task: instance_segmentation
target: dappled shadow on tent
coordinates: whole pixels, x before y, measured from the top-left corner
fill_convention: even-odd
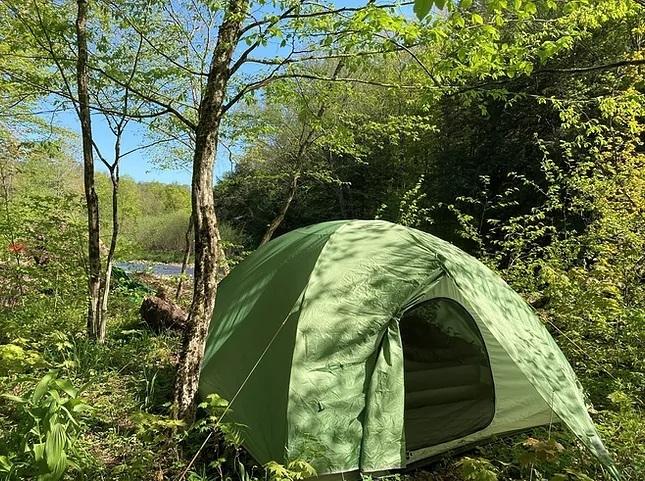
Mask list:
[[[299,368],[293,370],[291,383],[292,397],[289,409],[290,434],[288,449],[288,457],[310,459],[323,452],[331,461],[321,469],[335,469],[344,465],[366,468],[372,464],[385,463],[392,468],[401,466],[404,462],[402,359],[397,321],[403,305],[430,279],[436,277],[438,263],[421,251],[412,250],[404,229],[396,230],[386,223],[355,223],[334,234],[323,250],[311,275],[299,318],[298,339],[293,362]],[[316,434],[314,443],[305,433]]]
[[[232,272],[220,287],[200,385],[201,393],[217,392],[232,401],[230,419],[248,426],[246,446],[259,462],[301,459],[312,461],[320,473],[361,469],[367,471],[403,467],[405,463],[403,356],[398,322],[404,310],[415,304],[437,279],[449,275],[463,295],[469,312],[476,312],[543,397],[584,441],[597,438],[568,363],[526,303],[484,265],[447,243],[418,231],[379,221],[342,221],[316,225],[289,233],[260,248]]]
[[[475,311],[549,406],[553,409],[557,417],[563,421],[600,460],[610,466],[611,461],[596,432],[593,424],[586,410],[584,398],[575,374],[564,356],[531,307],[498,276],[480,262],[449,244],[436,238],[419,233],[426,244],[436,252],[441,252],[443,264],[471,309]]]

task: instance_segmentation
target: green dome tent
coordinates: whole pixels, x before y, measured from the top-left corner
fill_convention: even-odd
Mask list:
[[[238,266],[221,283],[201,371],[200,395],[216,393],[232,402],[226,419],[244,425],[245,446],[258,462],[302,460],[310,462],[319,474],[389,471],[501,433],[562,421],[615,474],[611,461],[586,410],[583,394],[571,366],[532,309],[500,278],[476,259],[430,234],[382,221],[333,221],[295,230],[261,247]]]

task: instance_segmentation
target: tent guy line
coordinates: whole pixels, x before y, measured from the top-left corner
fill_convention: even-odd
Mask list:
[[[183,481],[183,480],[190,469],[213,434],[221,424],[224,417],[228,412],[242,390],[268,351],[281,330],[286,323],[288,318],[285,318],[283,322],[276,330],[274,334],[257,360],[250,371],[228,403],[217,421],[195,454],[181,474],[175,481]]]

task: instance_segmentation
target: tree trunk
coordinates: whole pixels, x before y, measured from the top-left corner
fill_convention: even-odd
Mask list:
[[[23,298],[24,292],[23,279],[20,256],[21,252],[15,236],[14,225],[10,209],[10,195],[12,174],[8,162],[0,161],[0,184],[2,187],[3,199],[3,203],[5,214],[5,221],[9,229],[9,237],[10,247],[14,252],[14,257],[16,264],[16,283],[18,287],[18,295],[13,294],[13,289],[9,289],[6,302],[11,305]],[[16,152],[11,152],[8,154],[17,157]],[[5,302],[0,302],[1,308]]]
[[[347,217],[345,205],[345,201],[343,189],[344,189],[343,183],[338,186],[337,192],[339,205],[339,209],[341,214],[341,218],[346,219]]]
[[[229,0],[225,16],[221,26],[207,79],[205,91],[199,107],[199,118],[197,126],[191,192],[195,238],[195,260],[193,298],[189,315],[189,325],[185,336],[178,369],[175,387],[175,413],[178,418],[190,421],[194,417],[200,367],[204,351],[206,337],[214,308],[219,267],[218,258],[221,252],[220,240],[214,204],[213,183],[213,170],[227,84],[230,75],[229,68],[234,50],[240,39],[242,23],[246,17],[249,0]]]
[[[191,235],[193,227],[193,216],[191,212],[191,214],[188,227],[185,234],[185,247],[184,252],[179,279],[175,295],[175,300],[178,301],[181,295],[184,279],[191,250]]]
[[[118,216],[119,212],[118,198],[120,177],[118,161],[120,156],[118,141],[121,139],[117,139],[116,154],[116,161],[114,165],[114,169],[110,172],[110,176],[112,184],[112,226],[111,239],[108,254],[106,260],[106,269],[101,291],[101,314],[97,332],[99,341],[103,342],[106,335],[106,327],[108,303],[114,257],[118,238],[120,225]]]
[[[292,180],[288,196],[282,208],[277,216],[272,220],[267,229],[259,245],[261,246],[267,243],[273,236],[275,232],[284,220],[287,212],[296,194],[299,176],[299,171],[294,176]]]
[[[193,219],[191,214],[191,216],[185,236],[185,241],[186,243],[177,287],[175,295],[175,300],[178,301],[182,292],[187,266],[191,251],[191,235],[193,227]],[[218,259],[218,282],[228,275],[230,268],[227,261],[225,252],[220,241],[218,245],[219,250]]]
[[[88,291],[89,297],[87,317],[87,331],[90,338],[99,338],[99,329],[101,313],[100,306],[100,277],[99,218],[98,197],[96,193],[94,182],[94,175],[93,148],[88,86],[89,77],[87,64],[88,60],[87,39],[87,0],[77,0],[77,14],[76,25],[78,56],[77,67],[78,113],[81,126],[83,155],[84,185],[84,190],[87,206],[88,232]]]
[[[314,128],[309,128],[307,133],[307,126],[305,123],[295,158],[297,170],[292,180],[288,196],[281,210],[275,218],[270,223],[259,245],[261,246],[267,243],[273,236],[275,232],[284,220],[287,212],[296,194],[298,182],[304,160],[304,156],[309,147],[314,143],[314,135],[316,131]],[[337,79],[344,65],[343,58],[337,64],[331,76],[332,79]],[[316,119],[321,119],[326,111],[326,105],[323,101],[316,114]]]

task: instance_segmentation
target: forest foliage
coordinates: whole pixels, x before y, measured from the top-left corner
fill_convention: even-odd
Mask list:
[[[74,152],[69,138],[51,139],[43,142],[21,143],[11,132],[5,131],[1,141],[6,153],[2,159],[3,181],[6,197],[5,226],[15,228],[15,232],[6,234],[15,239],[25,241],[39,231],[43,233],[49,229],[45,226],[38,227],[29,224],[51,222],[53,226],[62,220],[56,217],[63,211],[67,215],[76,215],[78,221],[82,222],[82,206],[80,196],[82,192],[82,170],[74,158]],[[122,259],[154,258],[158,257],[176,261],[180,258],[185,242],[185,234],[190,216],[190,192],[187,186],[176,184],[164,184],[157,182],[137,182],[126,176],[121,179],[119,193],[122,205],[119,216],[123,228],[117,256]],[[103,232],[109,232],[111,221],[111,197],[109,176],[101,172],[96,175],[97,190],[100,201]],[[82,233],[77,234],[78,249],[82,251]],[[104,246],[109,245],[109,236],[104,235],[102,239]],[[50,203],[61,207],[48,212]],[[28,242],[25,249],[32,243]]]
[[[251,48],[241,64],[233,64],[219,140],[235,165],[213,189],[220,228],[230,255],[239,258],[269,238],[312,223],[345,218],[384,219],[426,231],[454,243],[500,273],[537,311],[576,371],[588,397],[588,409],[626,481],[645,478],[645,367],[643,357],[645,342],[645,14],[638,1],[463,1],[417,1],[414,7],[387,8],[374,1],[338,13],[295,18],[277,16],[295,2],[257,3],[260,31],[249,29],[235,50],[240,59],[251,46],[272,52],[260,58]],[[107,343],[95,344],[84,335],[87,294],[87,232],[78,136],[50,122],[51,112],[75,105],[63,73],[74,71],[70,48],[74,35],[72,3],[11,0],[0,4],[0,14],[9,20],[0,29],[0,394],[0,479],[230,479],[244,481],[263,478],[294,481],[308,475],[307,460],[257,467],[242,449],[239,428],[219,421],[225,401],[213,396],[202,403],[195,424],[173,419],[170,406],[181,339],[173,333],[153,334],[140,323],[137,309],[147,289],[133,280],[116,279],[111,288]],[[191,163],[212,38],[227,2],[172,2],[178,10],[164,9],[160,2],[105,1],[91,2],[91,80],[96,116],[127,114],[146,133],[142,143],[164,166]],[[558,425],[486,443],[464,457],[444,459],[431,470],[406,475],[415,479],[481,481],[494,479],[580,481],[608,479],[602,468]],[[118,184],[120,230],[116,259],[181,259],[192,206],[189,186],[136,182],[123,175]],[[97,172],[102,243],[109,246],[112,223],[111,178]],[[313,2],[298,2],[308,14],[333,10]]]

